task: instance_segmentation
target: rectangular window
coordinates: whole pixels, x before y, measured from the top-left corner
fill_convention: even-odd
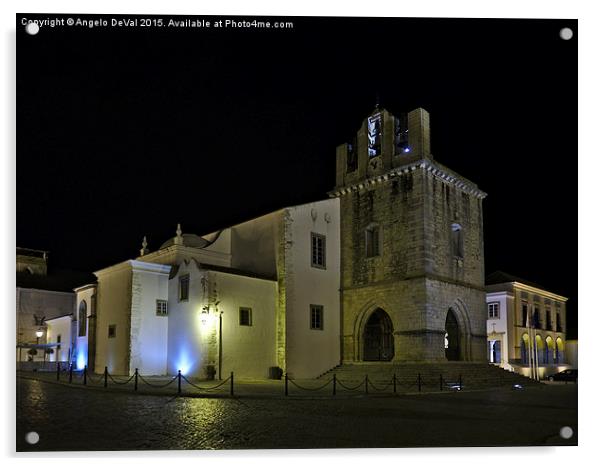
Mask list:
[[[315,305],[311,304],[310,307],[310,329],[323,330],[323,305]]]
[[[491,302],[493,303],[488,303],[488,314],[490,319],[499,319],[499,302]]]
[[[156,300],[156,315],[159,316],[166,316],[168,315],[167,302],[166,300]]]
[[[321,268],[326,268],[326,236],[318,234],[311,232],[311,263],[312,267]]]
[[[561,332],[563,331],[562,329],[560,313],[557,313],[556,316],[556,330],[557,332]]]
[[[365,239],[366,243],[366,257],[375,257],[380,255],[380,228],[377,226],[372,226],[366,229]]]
[[[528,313],[528,304],[524,302],[522,304],[522,327],[527,327]]]
[[[184,275],[179,278],[179,301],[187,301],[189,298],[189,288],[190,276],[188,275]]]
[[[251,326],[252,324],[252,309],[250,308],[245,308],[241,307],[239,310],[239,325],[242,326]]]
[[[546,310],[546,330],[552,330],[552,329],[551,310],[548,308]]]
[[[108,327],[108,338],[115,338],[116,336],[116,325],[114,324],[110,324]]]

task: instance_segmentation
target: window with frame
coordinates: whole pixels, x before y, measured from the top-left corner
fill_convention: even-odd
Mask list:
[[[321,268],[326,269],[326,236],[311,232],[311,263],[312,267]]]
[[[87,328],[87,305],[85,300],[82,300],[79,306],[78,317],[78,324],[79,328],[78,335],[80,337],[86,336]]]
[[[179,301],[187,301],[189,298],[189,291],[190,277],[187,273],[187,275],[184,275],[179,278],[179,291],[178,295],[179,297]]]
[[[522,304],[522,327],[526,327],[527,326],[528,314],[528,304],[524,302]]]
[[[167,316],[168,314],[167,300],[156,300],[156,315],[159,316]]]
[[[556,331],[558,332],[562,332],[562,328],[561,317],[559,312],[557,312],[556,315]]]
[[[252,309],[250,308],[241,307],[240,309],[239,307],[239,325],[242,326],[251,326],[252,324]]]
[[[366,258],[375,257],[380,255],[380,229],[379,225],[374,224],[365,229],[365,234]]]
[[[116,336],[116,325],[114,324],[110,324],[108,327],[108,338],[115,338]]]
[[[534,308],[533,315],[533,320],[532,324],[534,328],[539,329],[541,328],[540,316],[539,309],[536,305]]]
[[[323,330],[324,326],[323,313],[323,305],[316,305],[312,304],[310,307],[310,329],[317,330]]]
[[[552,325],[551,310],[548,308],[546,308],[546,330],[552,330]]]
[[[499,319],[499,302],[490,302],[492,303],[488,303],[488,317],[491,319]]]

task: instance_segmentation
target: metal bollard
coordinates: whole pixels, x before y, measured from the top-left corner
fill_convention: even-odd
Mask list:
[[[336,374],[334,374],[333,377],[333,396],[337,395],[336,394]]]
[[[365,393],[368,394],[368,375],[367,376],[366,374],[364,383],[365,387]]]
[[[288,396],[288,374],[285,374],[285,396]]]
[[[231,372],[230,379],[230,396],[234,397],[234,374],[235,373]]]
[[[178,380],[178,394],[181,394],[181,370],[178,370],[178,376],[177,374]]]
[[[88,365],[84,366],[83,379],[83,385],[87,385],[87,366]]]
[[[460,373],[459,378],[459,385],[461,391],[462,388],[462,377]]]
[[[421,392],[421,386],[422,384],[421,379],[421,375],[419,372],[418,377],[418,391]]]
[[[60,363],[58,360],[57,363],[56,368],[57,366],[56,375],[56,380],[59,381],[60,379]]]
[[[105,366],[104,371],[104,388],[107,388],[108,384],[108,370],[107,366]]]
[[[393,393],[397,393],[397,385],[396,374],[394,374],[393,377]]]
[[[134,391],[137,391],[138,389],[138,374],[139,376],[138,368],[135,368],[134,381]]]
[[[74,365],[70,364],[69,369],[69,383],[72,383],[73,371],[73,366]]]
[[[443,378],[441,374],[440,375],[440,391],[443,391]]]

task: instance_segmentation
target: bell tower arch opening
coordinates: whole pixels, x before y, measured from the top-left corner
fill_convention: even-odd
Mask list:
[[[372,312],[365,324],[363,331],[363,361],[391,361],[394,355],[394,346],[393,327],[391,319],[387,313],[379,308]]]

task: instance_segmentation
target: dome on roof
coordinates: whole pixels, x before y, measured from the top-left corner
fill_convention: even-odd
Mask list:
[[[185,233],[181,235],[183,242],[183,246],[187,247],[196,248],[203,248],[209,244],[209,241],[206,240],[197,235],[188,233]],[[176,244],[175,241],[176,237],[172,237],[161,245],[160,249],[166,248]]]

